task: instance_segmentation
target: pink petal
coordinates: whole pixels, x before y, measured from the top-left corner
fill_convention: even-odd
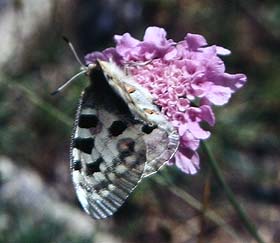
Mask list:
[[[189,48],[193,50],[195,50],[199,48],[200,47],[205,46],[207,45],[207,41],[206,40],[203,36],[198,34],[194,34],[188,33],[185,38],[185,39],[187,43]]]
[[[233,92],[239,89],[244,86],[245,82],[246,84],[247,79],[246,75],[242,74],[230,74],[226,73],[223,75],[224,81],[224,85],[231,88]]]
[[[190,174],[196,174],[199,168],[199,158],[198,153],[190,150],[179,150],[181,151],[177,151],[174,157],[176,166],[180,169],[185,173]]]
[[[230,55],[231,53],[231,51],[227,49],[220,46],[216,46],[216,53],[219,55]]]
[[[126,33],[122,35],[115,35],[114,38],[115,41],[117,46],[120,46],[126,48],[131,48],[136,46],[138,46],[136,45],[140,43],[140,41],[132,37],[129,33]]]
[[[201,116],[202,120],[206,121],[209,125],[214,126],[215,122],[215,116],[212,109],[209,105],[202,105],[201,107],[200,105],[201,112]]]
[[[232,92],[232,91],[230,88],[216,85],[213,85],[209,90],[206,96],[205,96],[212,104],[217,105],[223,105],[227,103],[231,96]]]
[[[200,140],[196,138],[194,138],[194,137],[188,130],[184,133],[185,134],[181,136],[181,140],[180,143],[181,147],[188,148],[194,151],[198,149],[200,142]]]
[[[188,128],[189,130],[195,138],[200,139],[204,139],[202,140],[209,138],[211,134],[209,131],[206,131],[201,128],[199,124],[200,123],[194,122],[188,122]]]
[[[178,110],[181,112],[185,112],[189,106],[189,102],[190,103],[187,99],[183,98],[180,98],[178,102],[177,101]]]
[[[177,58],[178,54],[178,52],[177,48],[172,48],[165,54],[164,59],[168,61],[168,60],[172,60]]]
[[[145,32],[143,40],[145,42],[151,42],[155,44],[160,46],[161,45],[165,43],[166,43],[166,32],[163,28],[155,27],[148,27]]]

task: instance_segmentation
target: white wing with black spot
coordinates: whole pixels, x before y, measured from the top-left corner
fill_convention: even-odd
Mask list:
[[[145,108],[158,112],[148,98],[143,97],[143,104],[138,105],[137,100],[134,95],[127,90],[127,83],[120,80],[126,77],[123,76],[115,77],[114,69],[112,73],[103,66],[107,64],[111,66],[111,63],[100,62],[98,66],[90,73],[91,85],[84,92],[77,112],[76,121],[72,137],[71,154],[71,163],[72,177],[78,198],[85,211],[93,217],[97,219],[104,218],[113,214],[120,207],[142,178],[157,171],[175,152],[177,148],[179,139],[176,131],[170,127],[169,123],[166,121],[167,128],[161,125],[162,121],[157,124],[143,108],[142,105],[145,104]],[[112,83],[108,75],[118,82]],[[160,118],[160,113],[156,113],[156,119]],[[131,86],[137,89],[132,80]],[[107,78],[105,80],[104,73]]]

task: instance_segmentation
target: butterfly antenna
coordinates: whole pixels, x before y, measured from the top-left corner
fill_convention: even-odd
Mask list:
[[[83,64],[76,51],[73,45],[68,39],[67,37],[63,36],[62,35],[63,40],[67,43],[71,50],[75,58],[81,66],[82,71],[81,71],[62,84],[58,89],[51,93],[51,95],[55,95],[62,91],[65,87],[66,87],[75,79],[81,75],[86,73],[88,72],[88,68],[87,66]]]
[[[63,36],[62,35],[63,40],[67,43],[70,48],[72,52],[75,57],[75,58],[81,66],[85,68],[86,67],[81,60],[78,55],[73,45],[69,40],[67,37]]]
[[[66,87],[75,79],[81,75],[87,73],[87,70],[84,70],[80,71],[80,72],[76,74],[68,80],[61,85],[58,89],[51,93],[51,95],[55,95],[60,92]]]

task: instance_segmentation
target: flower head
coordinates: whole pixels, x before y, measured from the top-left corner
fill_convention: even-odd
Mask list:
[[[212,126],[215,124],[215,117],[212,109],[212,105],[223,105],[227,103],[233,93],[243,86],[247,79],[244,74],[230,74],[225,72],[225,67],[224,63],[219,56],[224,55],[229,55],[230,51],[222,47],[214,45],[208,46],[205,38],[201,35],[188,33],[183,40],[177,43],[171,39],[167,39],[165,30],[158,27],[147,27],[143,41],[135,39],[128,33],[121,35],[115,35],[116,47],[107,49],[102,52],[94,52],[86,55],[85,59],[87,64],[95,62],[97,59],[106,60],[112,59],[120,66],[126,68],[136,81],[150,91],[154,98],[156,103],[167,118],[178,130],[180,137],[180,146],[174,157],[168,162],[175,165],[186,173],[192,174],[196,173],[199,167],[199,157],[197,151],[200,140],[204,140],[210,137],[210,132],[205,130],[201,127],[201,123],[205,122]]]

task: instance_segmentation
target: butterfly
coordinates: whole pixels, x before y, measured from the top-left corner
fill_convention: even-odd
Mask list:
[[[102,219],[110,216],[117,211],[142,179],[156,173],[164,164],[170,160],[177,150],[179,143],[179,136],[177,131],[154,104],[152,95],[112,61],[105,61],[97,60],[96,63],[83,66],[83,70],[68,81],[54,93],[58,92],[74,78],[82,73],[89,75],[90,85],[82,92],[76,115],[72,136],[70,150],[70,166],[72,178],[78,199],[84,210],[95,219]],[[77,55],[72,45],[68,42],[75,56]]]

